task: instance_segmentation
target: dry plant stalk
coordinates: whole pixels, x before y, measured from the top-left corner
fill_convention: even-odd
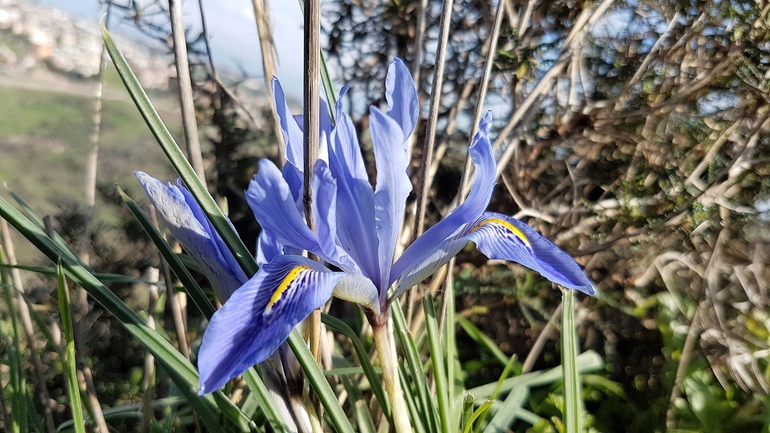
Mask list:
[[[52,411],[55,406],[56,402],[51,399],[45,379],[44,368],[40,355],[40,348],[36,339],[28,304],[24,298],[24,287],[19,269],[11,267],[10,271],[18,306],[17,306],[29,349],[38,384],[41,403],[44,409],[45,422],[47,431],[50,433],[56,432],[56,428],[53,420]],[[14,266],[18,264],[15,253],[15,249],[7,221],[4,219],[0,219],[0,232],[2,232],[2,245],[9,265]]]
[[[182,17],[182,2],[178,0],[169,0],[169,9],[176,70],[179,86],[180,104],[182,112],[182,120],[188,157],[193,168],[205,186],[206,182],[196,118],[193,93],[184,27]]]

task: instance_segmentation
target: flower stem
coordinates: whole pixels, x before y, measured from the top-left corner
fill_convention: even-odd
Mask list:
[[[390,401],[393,422],[397,433],[411,433],[412,431],[408,410],[403,396],[398,375],[397,376],[395,343],[393,339],[393,332],[389,325],[389,319],[387,313],[369,319],[372,327],[375,345],[377,350],[381,365],[383,382]]]

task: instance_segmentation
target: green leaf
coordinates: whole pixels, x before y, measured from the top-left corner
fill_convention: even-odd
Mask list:
[[[172,380],[186,397],[204,425],[212,431],[230,430],[248,431],[256,428],[220,391],[206,396],[198,396],[196,390],[199,380],[197,372],[189,361],[155,330],[147,326],[144,320],[127,307],[110,289],[105,286],[85,267],[81,264],[77,256],[60,247],[44,233],[42,229],[27,219],[0,196],[0,214],[37,248],[52,261],[56,262],[60,260],[66,275],[77,284],[84,288],[90,295],[123,324],[127,331],[137,338],[166,370]]]
[[[422,421],[423,418],[420,413],[416,399],[416,395],[410,389],[409,376],[406,371],[404,364],[403,363],[398,366],[400,379],[406,405],[409,412],[412,426],[416,433],[425,433],[426,431]]]
[[[67,387],[70,400],[71,409],[74,425],[74,429],[76,433],[85,433],[85,423],[77,375],[76,359],[75,357],[74,330],[69,307],[69,296],[63,268],[60,261],[56,267],[60,316],[65,340]]]
[[[296,330],[291,333],[288,339],[288,343],[292,349],[306,374],[308,379],[325,409],[335,429],[338,433],[353,433],[353,429],[338,400],[322,372],[318,367],[315,358],[310,352],[305,342]]]
[[[121,188],[117,188],[120,194],[125,203],[158,249],[172,270],[185,288],[192,300],[204,316],[209,320],[214,313],[215,309],[204,292],[189,272],[177,255],[160,234],[151,221],[134,200],[129,197]],[[165,282],[168,286],[173,282]]]
[[[9,380],[8,384],[3,390],[6,395],[10,394],[9,402],[12,408],[10,432],[17,433],[25,433],[29,431],[28,420],[30,409],[31,396],[28,391],[21,355],[22,351],[20,344],[18,323],[12,294],[14,287],[10,282],[6,271],[0,268],[0,282],[7,307],[7,312],[10,319],[10,329],[7,329],[5,320],[0,320],[0,333],[3,339],[3,345],[8,356]],[[2,248],[0,248],[0,263],[6,263]]]
[[[499,348],[496,343],[483,333],[482,331],[466,318],[460,316],[457,320],[460,325],[469,336],[481,346],[488,350],[503,366],[507,365],[509,361],[509,357],[504,354]]]
[[[477,404],[481,404],[488,399],[497,391],[502,394],[521,386],[534,387],[548,385],[563,379],[563,367],[559,366],[549,370],[532,372],[507,379],[500,384],[492,383],[473,388],[469,390],[475,397]],[[600,370],[604,367],[604,363],[600,355],[593,351],[588,351],[577,356],[577,366],[579,374],[586,373]]]
[[[380,379],[369,359],[368,354],[359,338],[351,328],[344,322],[328,314],[322,313],[321,318],[323,323],[333,329],[346,335],[354,345],[354,348],[364,374],[365,374],[385,416],[392,422],[390,413],[389,400],[387,399]]]
[[[725,415],[725,411],[719,407],[719,399],[713,395],[709,385],[696,376],[690,376],[685,379],[683,384],[687,399],[695,415],[703,427],[703,431],[707,433],[714,433],[723,431],[723,419]]]
[[[452,285],[449,284],[445,286],[444,294],[446,306],[446,311],[444,327],[444,344],[447,372],[448,390],[448,410],[450,423],[449,428],[452,431],[458,431],[460,417],[452,414],[459,414],[463,413],[455,408],[455,401],[463,388],[462,368],[457,358],[456,335],[455,298]]]
[[[251,368],[245,372],[244,371],[243,377],[249,387],[255,395],[264,414],[271,426],[278,432],[286,432],[287,428],[281,415],[276,410],[276,409],[272,403],[268,389],[257,372],[254,368]]]
[[[562,331],[561,335],[562,355],[564,394],[564,424],[567,432],[582,432],[582,400],[580,390],[580,374],[577,365],[578,345],[575,321],[575,290],[563,290],[562,309]]]
[[[413,382],[413,386],[419,398],[421,409],[420,413],[422,421],[428,431],[437,432],[439,423],[437,411],[431,400],[426,379],[426,375],[423,369],[418,350],[413,337],[406,324],[402,309],[399,302],[396,299],[391,306],[391,315],[399,342],[406,357],[408,370]],[[410,388],[404,387],[405,392]]]
[[[493,392],[489,397],[489,401],[494,401],[499,394],[502,388],[504,382],[512,372],[516,363],[516,356],[515,354],[511,356],[509,361],[497,381]],[[476,431],[480,431],[482,423],[488,412],[484,412],[486,413],[481,414],[481,418],[478,423]]]
[[[102,23],[101,30],[106,49],[114,63],[116,69],[145,121],[173,166],[201,207],[204,213],[227,245],[240,265],[249,277],[255,274],[258,268],[251,254],[240,239],[187,160],[151,103],[148,97],[106,28]]]
[[[93,273],[93,275],[102,281],[115,283],[134,284],[140,283],[150,285],[158,285],[158,282],[140,279],[117,274]],[[57,271],[56,267],[32,266],[20,265],[0,264],[0,268],[16,269],[47,275],[56,275]]]
[[[335,106],[337,99],[331,79],[325,55],[322,49],[320,53],[321,65],[321,76],[322,82],[326,96],[326,100],[329,108],[329,113],[333,122],[336,122],[336,115]]]
[[[499,408],[485,430],[485,433],[492,433],[505,431],[509,430],[511,425],[519,415],[519,413],[529,397],[529,387],[517,387],[510,392],[503,403]],[[573,430],[566,430],[571,432]]]
[[[459,427],[457,428],[464,430],[463,426],[467,426],[471,422],[474,406],[474,398],[470,393],[465,392],[460,396],[457,397],[455,404],[462,408],[455,413],[453,413],[453,423]]]
[[[356,421],[359,432],[366,433],[376,433],[376,428],[368,406],[368,402],[361,392],[359,385],[354,378],[349,375],[343,375],[338,377],[348,394],[348,403],[353,407],[353,414]],[[344,357],[334,362],[341,364],[343,369],[351,364]]]
[[[440,430],[444,433],[452,432],[449,399],[449,381],[446,375],[445,366],[446,358],[441,344],[435,308],[432,294],[426,293],[423,303],[423,307],[426,315],[426,323],[429,341],[434,377],[438,399],[439,411],[441,423]]]
[[[105,409],[103,413],[105,420],[137,419],[141,419],[144,403],[136,403],[118,406],[113,408]],[[175,408],[186,403],[185,398],[175,397],[168,397],[151,401],[150,408]],[[65,431],[74,427],[73,420],[69,420],[62,423],[58,426],[58,431]]]
[[[476,411],[474,411],[464,429],[464,433],[470,433],[474,423],[480,416],[484,415],[494,402],[494,400],[488,400],[481,405]]]

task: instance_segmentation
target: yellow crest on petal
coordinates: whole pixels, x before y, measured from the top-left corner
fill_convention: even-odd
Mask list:
[[[527,237],[518,229],[508,222],[502,219],[496,218],[489,218],[482,220],[478,223],[471,229],[469,233],[473,233],[482,227],[486,225],[493,224],[501,226],[505,229],[512,233],[515,237],[521,240],[525,245],[531,249],[531,245]]]
[[[264,311],[264,314],[269,314],[272,310],[275,305],[281,298],[286,291],[296,279],[302,271],[310,270],[311,268],[307,266],[297,266],[290,271],[284,278],[275,291],[271,297]]]

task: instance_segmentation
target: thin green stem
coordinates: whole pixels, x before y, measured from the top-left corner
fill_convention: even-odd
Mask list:
[[[575,290],[563,290],[562,311],[562,358],[565,401],[564,423],[566,431],[582,432],[582,422],[581,418],[582,404],[580,393],[580,375],[577,366],[578,343],[576,334],[575,315]]]
[[[426,315],[426,324],[428,335],[431,354],[430,357],[432,364],[434,377],[438,399],[440,419],[441,419],[440,426],[442,433],[448,433],[453,429],[451,428],[450,403],[451,397],[449,393],[450,386],[446,373],[445,363],[446,361],[445,354],[441,344],[436,315],[434,300],[431,293],[426,293],[423,303],[424,310]]]
[[[78,383],[77,374],[75,346],[73,324],[69,306],[70,299],[63,269],[60,261],[57,265],[58,295],[61,322],[63,330],[65,334],[66,356],[66,360],[65,364],[67,377],[68,391],[75,432],[78,433],[86,433],[85,424]]]

